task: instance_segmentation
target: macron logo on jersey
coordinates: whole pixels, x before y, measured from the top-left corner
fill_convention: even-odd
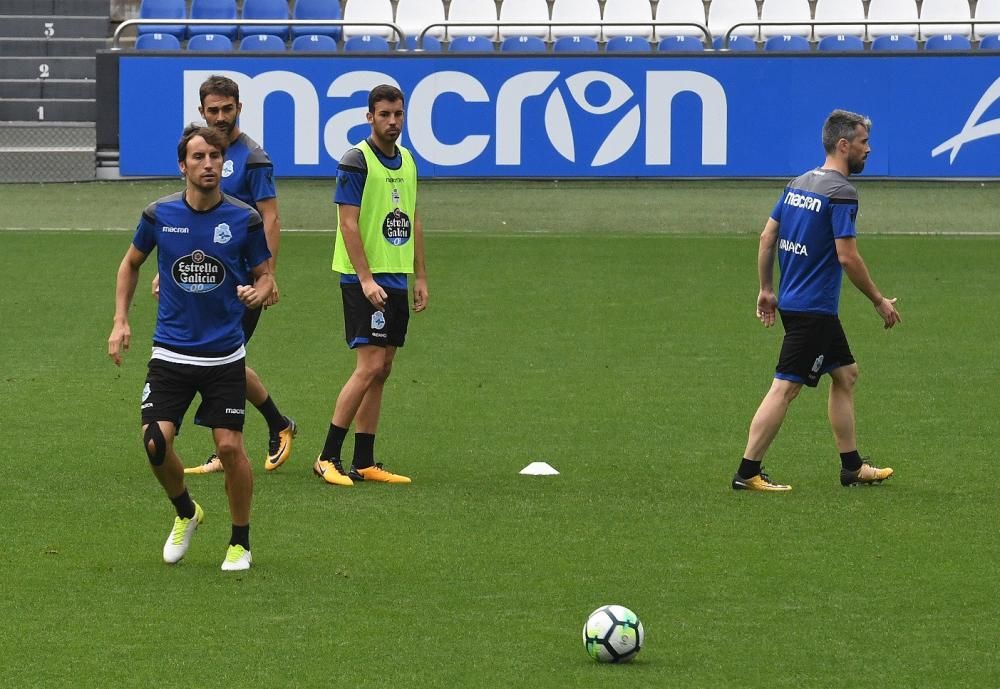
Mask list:
[[[784,204],[794,207],[809,210],[818,213],[821,211],[823,205],[821,200],[815,197],[789,191],[786,195],[784,200]]]
[[[807,245],[784,239],[779,239],[779,248],[780,250],[792,253],[796,255],[808,256]]]
[[[190,232],[189,228],[185,227],[162,226],[162,232],[167,233],[177,233],[186,234]]]

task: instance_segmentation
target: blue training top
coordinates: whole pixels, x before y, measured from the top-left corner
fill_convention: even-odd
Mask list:
[[[235,197],[256,209],[259,201],[277,197],[274,181],[273,164],[268,155],[256,142],[243,132],[239,137],[227,147],[222,174],[221,188],[224,193]]]

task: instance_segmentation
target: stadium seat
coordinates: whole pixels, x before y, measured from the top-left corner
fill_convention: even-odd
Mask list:
[[[237,8],[235,0],[192,0],[190,14],[191,19],[237,19]],[[188,26],[188,33],[189,37],[206,34],[223,35],[232,41],[236,38],[238,26],[234,25],[214,25],[212,26]]]
[[[434,36],[428,34],[424,36],[421,48],[426,52],[440,52],[442,48],[440,41]],[[407,35],[404,45],[406,50],[414,51],[418,49],[418,35]]]
[[[563,36],[555,41],[553,48],[553,52],[564,53],[591,53],[600,51],[597,41],[593,38],[588,36]]]
[[[451,0],[448,13],[448,21],[471,22],[498,22],[498,17],[496,3],[492,0]],[[496,25],[489,26],[485,25],[480,27],[471,26],[459,27],[449,30],[448,34],[452,39],[452,51],[456,42],[455,36],[475,36],[486,37],[491,41],[496,39],[498,31]]]
[[[844,21],[849,23],[841,25],[815,26],[815,33],[816,37],[836,36],[840,35],[861,37],[865,37],[865,11],[862,0],[817,0],[814,20],[819,21]]]
[[[704,44],[699,38],[692,36],[679,35],[677,36],[668,36],[660,40],[658,44],[658,50],[661,52],[704,52]]]
[[[389,42],[382,36],[365,34],[349,37],[344,44],[344,52],[390,52]]]
[[[995,35],[982,38],[979,44],[979,50],[987,50],[991,51],[1000,50],[1000,35]]]
[[[545,42],[540,38],[536,36],[512,36],[503,40],[500,50],[505,53],[514,52],[546,52],[546,47]]]
[[[764,0],[761,12],[761,21],[771,21],[782,22],[803,20],[809,22],[812,18],[811,11],[808,0]],[[809,24],[787,26],[762,26],[762,36],[766,38],[788,36],[810,36],[811,28]],[[765,43],[765,50],[768,49]]]
[[[783,35],[781,36],[771,36],[765,41],[764,48],[765,52],[807,52],[811,49],[808,39],[803,36],[795,35]]]
[[[616,36],[608,40],[605,48],[606,52],[614,53],[631,52],[650,52],[651,48],[649,41],[642,37],[634,37],[630,35]]]
[[[291,48],[295,52],[335,52],[337,49],[337,43],[335,39],[330,36],[321,34],[300,35],[293,40]]]
[[[482,36],[471,35],[469,36],[454,36],[451,41],[449,47],[449,52],[472,53],[485,53],[494,52],[494,47],[493,43],[489,38]]]
[[[283,21],[289,19],[289,9],[287,0],[244,0],[242,10],[242,18],[256,20],[269,20],[273,19]],[[278,36],[282,41],[288,40],[289,28],[287,24],[280,25],[256,26],[242,26],[240,30],[241,36],[245,37],[262,34]]]
[[[444,5],[441,0],[399,0],[396,9],[395,20],[407,37],[418,37],[423,29],[431,25],[440,23],[445,21]],[[445,34],[445,27],[438,26],[430,29],[426,35],[441,40]],[[425,49],[430,49],[425,45]]]
[[[198,52],[227,52],[233,49],[232,43],[228,36],[213,34],[197,34],[189,39],[187,45],[187,50]]]
[[[671,0],[658,2],[657,5],[655,18],[657,22],[669,22],[694,23],[705,26],[707,21],[705,5],[702,0]],[[660,26],[656,28],[657,35],[670,37],[687,36],[698,36],[699,40],[704,36],[703,32],[692,26]]]
[[[920,10],[920,22],[935,21],[960,21],[972,19],[968,0],[923,0]],[[947,35],[969,37],[973,34],[971,24],[921,24],[920,29],[921,36],[926,38],[934,36]],[[946,50],[961,50],[962,48],[956,46],[942,48]]]
[[[339,3],[326,0],[296,0],[292,15],[292,19],[305,20],[311,19],[328,20],[338,20],[342,17]],[[338,26],[293,26],[290,31],[293,38],[310,35],[326,35],[338,41],[342,34],[342,28]]]
[[[819,42],[817,49],[821,52],[855,52],[864,50],[864,42],[859,36],[849,35],[832,35],[823,37]]]
[[[504,0],[500,7],[499,20],[508,22],[549,21],[549,6],[546,0]],[[550,29],[545,24],[537,26],[513,26],[500,28],[500,37],[504,39],[520,36],[548,37]]]
[[[177,37],[169,33],[148,33],[137,36],[135,47],[138,50],[158,50],[162,51],[167,50],[180,50],[181,46]]]
[[[949,52],[968,52],[972,49],[970,40],[966,36],[947,34],[942,34],[928,37],[924,46],[926,51]]]
[[[609,40],[618,37],[632,36],[636,39],[643,38],[647,43],[654,37],[651,6],[649,0],[606,0],[603,9],[603,22],[607,23],[635,21],[647,23],[624,26],[617,26],[605,25],[603,30],[605,38]]]
[[[142,0],[139,11],[139,19],[186,19],[186,10],[184,0]],[[168,34],[174,36],[179,41],[183,39],[186,33],[186,25],[148,25],[138,27],[138,35],[151,34]]]
[[[742,22],[752,22],[758,20],[757,5],[755,0],[713,0],[709,6],[708,21],[708,27],[714,37],[723,37],[735,25]],[[751,26],[743,26],[736,29],[732,35],[751,36],[759,38],[758,28]]]
[[[757,48],[754,39],[749,36],[733,34],[730,38],[727,50],[733,52],[755,52]],[[718,51],[722,50],[723,42],[723,36],[718,36],[713,41],[713,48]]]
[[[869,26],[869,35],[874,37],[887,35],[906,36],[916,36],[918,15],[915,0],[871,0],[868,9],[868,21],[915,22],[877,26]]]
[[[285,42],[281,37],[270,34],[255,34],[257,35],[246,36],[240,41],[239,48],[240,51],[284,52],[286,48]]]
[[[917,42],[912,36],[904,35],[891,34],[877,37],[872,43],[871,50],[878,52],[886,52],[917,51]]]
[[[601,32],[600,25],[601,20],[600,7],[597,0],[554,0],[552,7],[552,22],[567,22],[578,21],[585,22],[589,25],[552,27],[552,34],[554,38],[576,36],[598,38]]]
[[[978,0],[976,4],[975,18],[980,19],[991,20],[996,18],[1000,18],[1000,0]],[[982,37],[989,36],[1000,35],[1000,23],[975,24],[974,29],[975,35]]]
[[[347,0],[343,15],[345,21],[393,23],[393,12],[390,0]],[[348,26],[344,26],[343,33],[345,38],[369,36],[370,37],[376,36],[384,38],[394,37],[394,31],[388,26]]]

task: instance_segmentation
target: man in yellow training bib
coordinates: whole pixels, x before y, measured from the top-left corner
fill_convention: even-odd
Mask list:
[[[384,386],[392,367],[397,348],[403,346],[409,321],[408,274],[413,274],[413,310],[419,312],[427,307],[428,296],[422,227],[416,208],[417,170],[409,150],[397,144],[403,126],[405,97],[395,86],[381,85],[369,92],[367,117],[372,135],[341,157],[334,199],[338,209],[338,226],[332,268],[340,274],[347,345],[356,352],[356,368],[339,393],[325,444],[314,465],[314,472],[328,483],[347,487],[358,481],[409,484],[411,478],[387,471],[374,457],[374,446]],[[342,446],[352,422],[356,422],[353,462],[348,472],[342,467]]]

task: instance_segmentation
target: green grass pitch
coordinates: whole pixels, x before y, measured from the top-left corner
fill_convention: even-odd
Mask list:
[[[388,384],[377,450],[382,462],[414,477],[412,486],[328,487],[311,474],[337,393],[354,363],[343,342],[338,286],[329,268],[334,214],[327,181],[286,181],[278,185],[285,228],[278,272],[283,302],[265,315],[248,355],[280,406],[301,428],[290,462],[272,475],[261,469],[266,436],[260,416],[249,410],[246,437],[256,475],[252,537],[255,568],[237,577],[219,571],[230,529],[221,475],[192,477],[188,486],[208,515],[183,563],[169,568],[159,557],[173,515],[142,454],[137,411],[154,316],[147,264],[132,312],[133,346],[120,370],[106,358],[116,269],[144,204],[181,187],[176,180],[111,184],[2,186],[0,323],[2,474],[0,481],[0,687],[148,687],[570,689],[617,686],[690,689],[979,688],[1000,686],[996,565],[1000,552],[995,484],[997,421],[1000,184],[861,181],[860,249],[882,289],[898,298],[903,324],[887,333],[862,295],[845,286],[841,315],[862,371],[857,394],[860,449],[898,472],[885,486],[843,490],[825,412],[826,386],[801,394],[766,462],[772,476],[795,487],[789,495],[734,494],[729,487],[754,410],[770,381],[781,337],[754,319],[756,237],[782,186],[780,182],[427,183],[420,210],[427,228],[430,306],[411,320],[410,337]],[[646,629],[647,645],[631,666],[598,666],[586,656],[579,634],[588,613],[609,602],[636,610]],[[210,452],[210,434],[188,418],[177,448],[188,465]],[[549,461],[562,475],[526,478],[517,472],[531,461]]]

